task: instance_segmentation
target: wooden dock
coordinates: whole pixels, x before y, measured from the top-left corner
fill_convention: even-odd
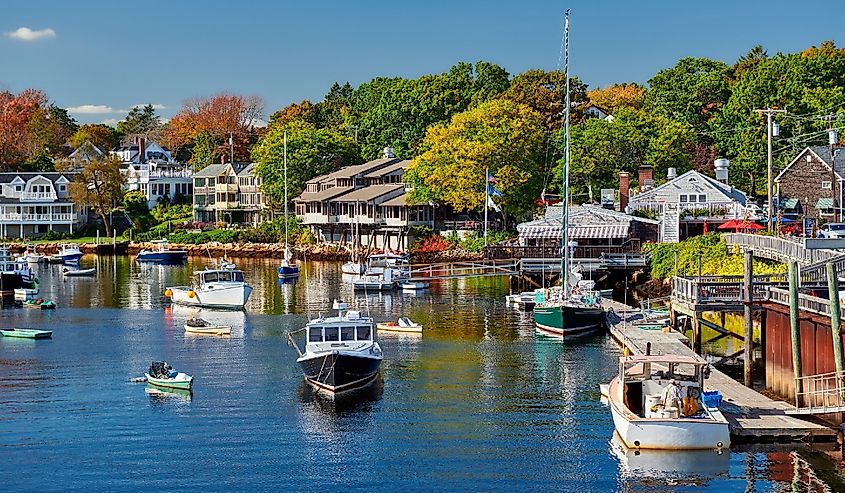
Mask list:
[[[723,404],[721,409],[728,420],[732,439],[736,442],[762,441],[773,442],[789,442],[832,441],[836,439],[836,431],[832,428],[787,415],[787,411],[793,410],[794,406],[786,402],[770,399],[717,370],[713,368],[706,382],[707,388],[720,391],[723,397]],[[610,325],[610,331],[614,339],[633,354],[645,354],[648,344],[652,354],[695,355],[686,336],[676,331],[664,332],[660,330],[644,330],[628,322],[640,316],[639,310],[616,303],[612,308],[623,320]]]

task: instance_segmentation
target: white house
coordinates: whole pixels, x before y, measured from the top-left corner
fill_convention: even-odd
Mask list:
[[[138,137],[134,145],[122,146],[111,152],[122,161],[121,171],[126,178],[126,190],[141,190],[147,198],[149,208],[155,207],[161,199],[172,201],[179,196],[185,197],[190,204],[193,193],[193,186],[192,173],[190,167],[180,164],[173,159],[171,153],[153,141],[147,142],[144,137]]]
[[[50,231],[67,232],[72,233],[85,219],[85,215],[68,198],[68,185],[73,178],[71,173],[46,173],[0,173],[0,237],[28,237],[40,235]]]

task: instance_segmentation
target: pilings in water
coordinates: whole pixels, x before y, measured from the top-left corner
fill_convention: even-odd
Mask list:
[[[744,384],[748,387],[753,387],[753,376],[752,372],[753,362],[753,315],[752,311],[753,293],[753,252],[749,250],[745,251],[744,266],[743,300],[744,308],[744,339],[743,344]],[[724,318],[722,318],[723,322],[724,327]]]
[[[839,282],[834,263],[827,263],[826,266],[828,285],[829,298],[831,306],[831,330],[832,336],[835,367],[837,374],[843,373],[843,347],[841,335],[841,318],[839,292]]]
[[[790,327],[792,351],[793,370],[796,388],[795,387],[795,395],[802,393],[801,344],[799,319],[798,298],[798,267],[797,262],[793,261],[788,264],[789,301],[790,311]]]

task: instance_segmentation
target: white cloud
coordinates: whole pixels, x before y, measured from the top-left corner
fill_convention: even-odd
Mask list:
[[[154,110],[162,110],[167,108],[167,106],[159,103],[143,103],[139,104],[136,104],[131,107],[134,108],[142,108],[148,104],[150,104]]]
[[[47,28],[39,30],[33,30],[27,27],[19,27],[18,29],[5,33],[7,37],[22,41],[36,41],[42,39],[48,39],[55,38],[56,34],[54,30],[50,28]]]
[[[118,119],[114,118],[111,118],[103,120],[100,123],[114,127],[116,127],[118,122]]]
[[[107,114],[119,112],[121,110],[116,110],[110,106],[104,105],[83,104],[79,106],[67,108],[70,113],[81,114]]]

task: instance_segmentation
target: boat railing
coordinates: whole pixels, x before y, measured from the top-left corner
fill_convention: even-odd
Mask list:
[[[297,353],[300,358],[303,354],[303,351],[301,350],[293,337],[293,335],[298,333],[305,332],[306,328],[302,328],[294,331],[289,331],[287,334],[288,345],[292,347]]]

